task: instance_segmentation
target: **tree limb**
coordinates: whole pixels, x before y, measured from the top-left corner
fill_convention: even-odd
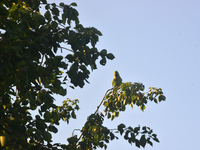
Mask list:
[[[96,111],[93,113],[96,114],[97,113],[105,98],[108,92],[114,88],[110,88],[112,89],[108,89],[105,94],[100,103],[97,107]],[[76,143],[76,145],[81,138],[83,134],[83,133],[82,131]]]

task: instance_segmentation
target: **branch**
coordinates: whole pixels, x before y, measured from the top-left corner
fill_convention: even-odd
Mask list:
[[[67,51],[75,52],[73,50],[63,47],[59,47],[59,48],[69,50]]]
[[[115,89],[113,88],[109,89],[108,89],[105,94],[99,105],[97,107],[96,111],[93,113],[96,114],[97,113],[105,98],[107,94],[110,90]],[[76,143],[76,145],[81,138],[83,134],[83,132],[81,132],[81,134],[78,139]]]
[[[99,105],[98,105],[96,110],[94,114],[96,114],[98,111],[104,100],[108,92],[109,91],[113,89],[113,88],[109,89],[108,89],[105,94],[102,100]]]
[[[79,129],[74,129],[72,133],[72,136],[74,136],[74,132],[77,131],[82,131]]]

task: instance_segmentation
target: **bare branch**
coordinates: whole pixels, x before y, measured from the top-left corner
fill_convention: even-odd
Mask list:
[[[59,47],[59,48],[68,50],[69,51],[73,52],[73,50],[63,47]]]

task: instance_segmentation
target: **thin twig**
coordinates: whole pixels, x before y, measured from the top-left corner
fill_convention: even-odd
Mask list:
[[[97,113],[105,98],[108,92],[114,88],[110,88],[112,89],[108,89],[105,94],[99,105],[97,107],[96,111],[93,113],[96,114]],[[81,138],[83,134],[83,133],[82,131],[76,143],[76,145]]]
[[[73,52],[73,50],[63,47],[59,47],[62,49],[65,49],[69,51]]]
[[[78,130],[76,131],[82,131],[79,129],[74,129],[72,133],[72,136],[74,136],[74,131]]]
[[[98,111],[104,100],[104,99],[106,96],[108,92],[109,91],[113,89],[113,88],[109,89],[108,89],[105,94],[102,100],[99,105],[98,105],[96,110],[94,114],[96,114]]]

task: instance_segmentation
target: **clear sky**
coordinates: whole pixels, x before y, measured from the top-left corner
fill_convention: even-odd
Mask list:
[[[122,122],[129,126],[135,127],[139,125],[151,127],[158,136],[160,143],[154,142],[154,147],[147,145],[145,149],[152,150],[199,150],[200,146],[200,116],[200,102],[199,98],[200,88],[200,70],[199,66],[200,62],[200,0],[114,0],[75,0],[78,5],[77,10],[79,11],[81,23],[85,26],[95,27],[100,30],[103,34],[97,46],[100,50],[105,48],[117,57],[112,61],[108,61],[105,67],[99,65],[98,69],[92,72],[89,80],[90,84],[87,84],[83,89],[77,88],[74,90],[68,88],[68,95],[64,98],[79,98],[81,108],[77,113],[77,120],[71,120],[70,124],[62,123],[59,128],[59,133],[54,136],[54,141],[65,143],[67,137],[71,136],[73,129],[81,128],[86,120],[87,116],[95,111],[103,96],[107,89],[111,88],[111,83],[114,71],[118,70],[124,82],[140,82],[144,84],[147,92],[148,87],[161,87],[165,93],[166,101],[158,104],[149,102],[145,111],[143,113],[138,107],[130,108],[113,121],[105,120],[105,125],[107,125],[112,129]],[[121,138],[108,144],[108,150],[123,149],[129,150],[133,149],[138,149]],[[63,97],[56,97],[58,102],[62,101]],[[74,1],[66,1],[65,3],[69,4]],[[55,2],[55,0],[49,0],[49,2]],[[77,130],[75,133],[80,134]]]

